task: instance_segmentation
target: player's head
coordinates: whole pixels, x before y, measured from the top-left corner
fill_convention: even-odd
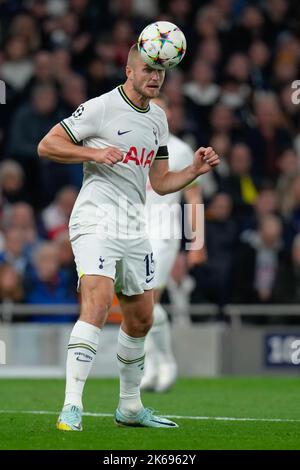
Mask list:
[[[149,99],[155,98],[159,95],[161,87],[163,83],[165,75],[165,71],[153,69],[148,66],[143,60],[139,52],[136,44],[131,47],[129,52],[128,57],[126,68],[126,73],[127,79],[131,84],[131,85],[136,92]]]

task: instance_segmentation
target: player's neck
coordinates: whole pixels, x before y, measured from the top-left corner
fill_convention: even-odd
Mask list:
[[[123,84],[123,89],[127,96],[134,105],[140,108],[144,108],[145,109],[148,107],[150,99],[142,95],[132,88],[128,82],[125,82],[124,86]]]

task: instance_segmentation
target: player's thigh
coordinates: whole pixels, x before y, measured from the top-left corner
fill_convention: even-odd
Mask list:
[[[141,294],[131,296],[127,296],[123,294],[119,294],[119,301],[123,316],[123,322],[122,327],[127,334],[134,337],[138,337],[146,335],[152,325],[153,319],[153,308],[154,304],[153,295],[153,289],[145,291]]]
[[[114,295],[114,281],[112,278],[100,275],[83,275],[81,278],[80,288],[81,294],[81,300],[80,319],[101,327],[105,324],[109,310],[112,304]]]
[[[81,318],[92,323],[99,323],[102,325],[105,321],[107,314],[113,300],[113,288],[116,271],[116,264],[118,260],[122,255],[119,245],[107,239],[102,239],[95,234],[85,234],[77,237],[71,241],[79,280],[78,284],[78,288],[81,292]]]

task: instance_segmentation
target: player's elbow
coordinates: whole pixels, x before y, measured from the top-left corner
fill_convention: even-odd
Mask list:
[[[152,189],[159,195],[162,196],[166,194],[168,194],[164,191],[163,178],[157,177],[154,178],[151,174],[150,177],[150,181]]]
[[[39,156],[39,157],[43,158],[47,158],[48,154],[48,148],[47,144],[46,135],[39,143],[37,148],[37,152]]]
[[[163,188],[161,184],[157,181],[154,181],[150,179],[150,181],[152,188],[158,195],[162,196],[166,194],[163,190]]]
[[[158,187],[153,187],[154,190],[158,195],[163,196],[167,194],[162,188]]]

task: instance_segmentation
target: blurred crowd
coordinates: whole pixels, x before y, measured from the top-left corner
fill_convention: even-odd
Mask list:
[[[76,274],[67,231],[68,220],[82,180],[82,165],[61,165],[37,158],[37,143],[53,125],[73,112],[79,104],[124,82],[124,68],[129,47],[134,43],[143,27],[155,20],[166,20],[176,23],[186,35],[188,47],[187,54],[180,66],[168,72],[163,90],[171,107],[170,131],[194,147],[212,145],[223,158],[215,172],[202,178],[202,190],[206,206],[206,240],[207,260],[199,266],[190,266],[183,253],[179,256],[172,274],[170,293],[186,288],[185,294],[194,302],[213,302],[222,306],[228,302],[249,303],[300,303],[300,107],[294,82],[300,78],[300,2],[296,0],[266,0],[256,1],[234,0],[169,0],[0,0],[0,78],[6,83],[6,104],[0,107],[0,299],[32,303],[77,303]]]

